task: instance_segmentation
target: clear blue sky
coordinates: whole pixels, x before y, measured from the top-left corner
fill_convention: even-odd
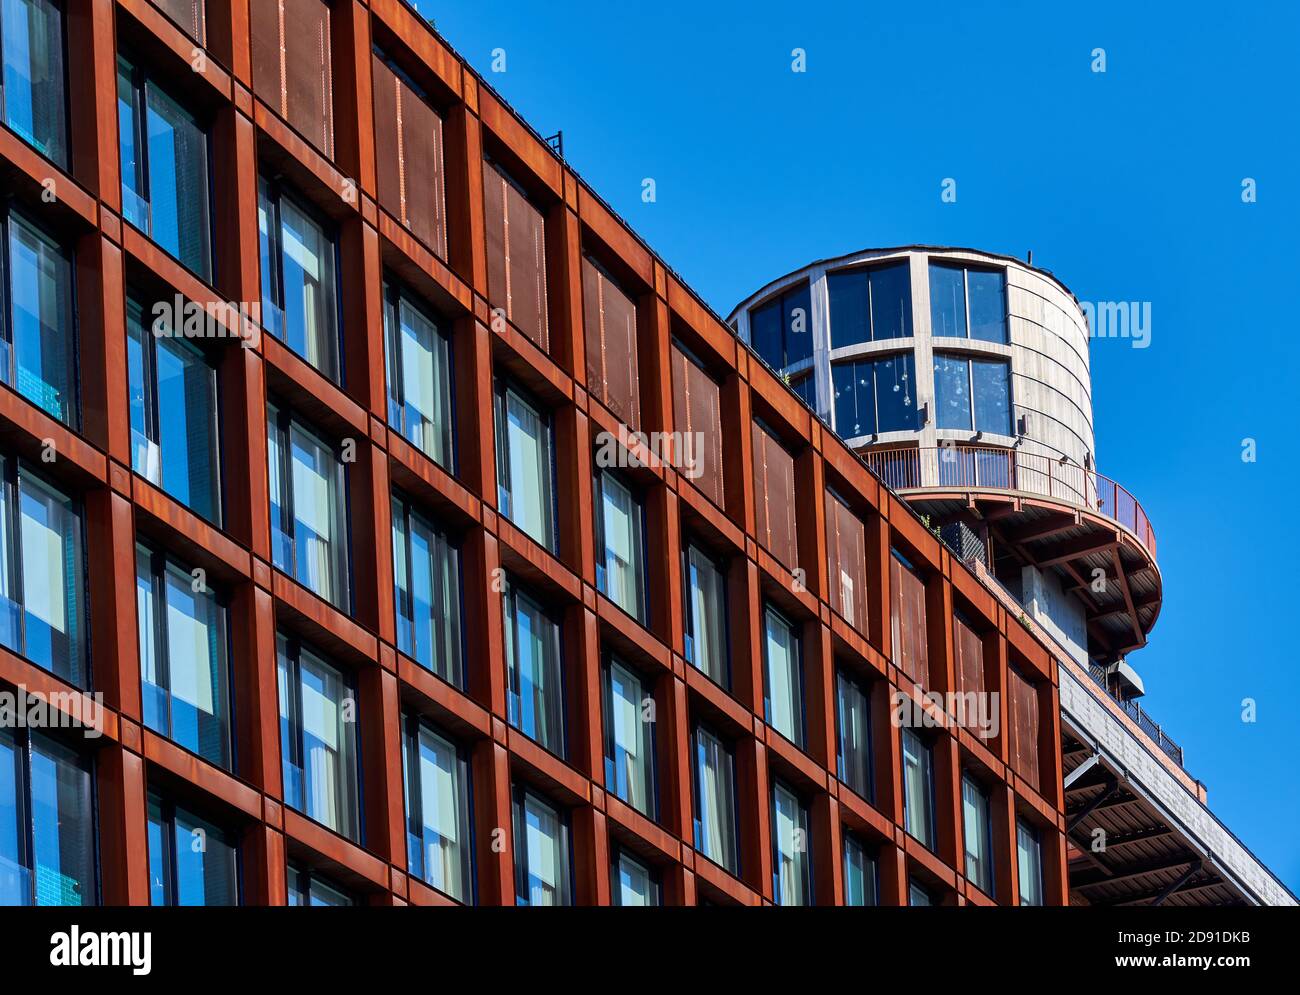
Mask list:
[[[966,245],[1035,259],[1085,300],[1152,302],[1151,346],[1141,351],[1120,340],[1093,340],[1092,357],[1098,465],[1142,500],[1157,531],[1166,600],[1149,646],[1130,658],[1146,680],[1148,710],[1185,749],[1188,769],[1208,785],[1212,809],[1294,891],[1300,892],[1299,662],[1297,652],[1297,456],[1284,419],[1300,392],[1300,246],[1300,74],[1295,53],[1300,5],[1278,2],[1229,7],[1100,1],[1071,5],[1020,0],[927,3],[657,1],[649,5],[580,0],[556,4],[477,0],[419,0],[443,33],[543,135],[563,128],[567,159],[720,314],[771,278],[822,257],[866,247],[914,243]],[[1258,183],[1258,203],[1243,204],[1240,184],[1248,176]],[[940,203],[940,183],[957,180],[957,203]],[[791,50],[807,51],[807,73],[791,72]],[[1242,439],[1257,440],[1258,462],[1242,462]],[[642,203],[641,182],[656,179],[657,203]],[[490,73],[495,48],[506,50],[506,73]],[[1257,701],[1257,722],[1243,723],[1241,702]],[[1106,51],[1106,73],[1090,71],[1096,47]]]

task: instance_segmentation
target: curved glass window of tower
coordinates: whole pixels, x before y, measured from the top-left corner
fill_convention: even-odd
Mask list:
[[[620,799],[650,818],[655,818],[654,741],[654,704],[651,690],[638,674],[617,659],[611,659],[606,669],[605,724],[606,755],[605,760],[606,787]]]
[[[422,721],[412,716],[407,718],[403,767],[407,798],[408,869],[413,876],[461,902],[468,902],[472,899],[471,846],[469,810],[468,765],[460,750]]]
[[[629,489],[609,471],[601,471],[596,478],[596,488],[602,513],[597,521],[597,538],[602,554],[597,563],[597,588],[613,602],[638,621],[644,621],[646,603],[644,573],[643,539],[644,527],[642,506]]]
[[[449,342],[435,321],[399,286],[389,283],[385,288],[384,333],[387,366],[389,423],[422,452],[445,469],[452,469],[452,426]]]
[[[808,839],[808,810],[798,797],[780,781],[774,782],[772,808],[774,828],[773,835],[773,871],[775,904],[787,906],[803,906],[812,904],[812,894]]]
[[[124,217],[197,275],[206,280],[211,277],[211,244],[208,163],[208,135],[192,115],[148,77],[142,68],[118,57],[118,96],[120,159]]]
[[[232,833],[175,805],[155,792],[150,792],[148,808],[148,847],[150,878],[150,904],[154,906],[233,906],[239,904],[237,850]]]
[[[0,597],[0,644],[81,689],[87,685],[84,632],[84,586],[83,525],[79,503],[37,478],[25,465],[11,457],[0,456]]]
[[[74,329],[72,295],[73,282],[71,257],[58,243],[14,211],[5,212],[0,207],[0,229],[7,252],[0,251],[0,276],[3,282],[0,297],[7,301],[7,310],[0,318],[0,379],[52,417],[76,428],[77,412]]]
[[[795,627],[771,607],[766,607],[764,614],[764,657],[766,668],[766,718],[772,727],[792,742],[802,747],[804,740],[802,670],[801,655],[798,635]]]
[[[907,261],[888,265],[835,272],[828,275],[827,282],[830,310],[831,348],[837,348],[865,342],[913,336],[910,266]]]
[[[973,430],[1003,435],[1011,435],[1011,410],[1009,365],[1006,361],[977,359],[951,354],[935,353],[934,367],[937,422],[939,429]]]
[[[0,728],[0,906],[80,906],[96,904],[96,853],[91,761],[63,744],[33,730]]]
[[[913,356],[910,351],[875,360],[849,360],[835,363],[832,368],[833,406],[836,432],[846,439],[895,431],[916,431],[920,426],[916,397]]]
[[[65,116],[63,19],[59,5],[49,0],[5,0],[0,7],[0,48],[3,52],[3,84],[0,89],[3,100],[3,123],[55,164],[67,168],[67,134]]]
[[[752,310],[750,314],[750,343],[759,356],[774,369],[780,370],[812,357],[813,348],[810,287],[808,283],[802,283]]]
[[[392,500],[394,575],[398,648],[450,684],[463,689],[461,622],[462,594],[459,552],[445,532],[423,516],[407,501],[395,495]]]
[[[929,266],[931,321],[931,334],[936,337],[971,338],[1005,344],[1008,340],[1006,314],[1005,273],[1000,270],[977,269],[958,264],[932,261]]]
[[[975,428],[979,431],[1007,435],[1012,434],[1009,363],[1002,361],[973,359],[971,363],[971,374],[974,402]]]
[[[278,183],[259,177],[259,208],[258,212],[263,326],[326,377],[340,383],[336,260],[333,234]]]
[[[969,361],[963,357],[936,353],[934,362],[937,426],[941,429],[972,430],[972,415],[970,395],[970,378]]]
[[[215,364],[198,346],[182,337],[177,328],[145,323],[145,307],[138,300],[127,298],[127,349],[133,470],[212,524],[221,525],[217,399],[217,372]]]
[[[148,727],[219,767],[229,769],[231,764],[226,611],[210,588],[182,565],[159,552],[137,544],[137,604],[144,722]]]
[[[300,645],[282,636],[277,637],[277,670],[285,803],[352,841],[359,842],[361,831],[358,800],[357,722],[355,689],[343,673]]]

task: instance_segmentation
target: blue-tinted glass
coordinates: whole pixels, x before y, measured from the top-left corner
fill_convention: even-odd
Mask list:
[[[876,398],[879,432],[902,431],[915,431],[919,426],[913,359],[911,352],[895,355],[875,363]]]
[[[910,267],[907,261],[870,270],[871,311],[872,315],[872,336],[874,340],[913,336],[910,278]]]
[[[0,12],[0,36],[3,40],[3,115],[5,124],[57,164],[66,165],[66,130],[64,118],[64,75],[62,26],[59,8],[49,0],[4,0]]]
[[[56,244],[16,218],[11,216],[9,228],[9,276],[11,336],[15,359],[13,372],[18,392],[58,420],[71,425],[75,412],[73,356],[74,352],[71,307],[71,267],[66,257]],[[6,363],[2,373],[7,381],[11,373]]]
[[[564,748],[562,687],[556,646],[558,635],[555,624],[523,594],[508,594],[507,599],[506,635],[511,682],[511,720],[515,726],[552,752],[562,755]]]
[[[210,249],[208,212],[207,139],[191,115],[150,83],[147,87],[146,132],[150,218],[150,233],[153,239],[193,271],[206,278],[209,274]]]
[[[123,197],[122,210],[127,221],[144,231],[149,231],[149,206],[145,195],[143,159],[141,153],[138,130],[141,117],[140,94],[133,80],[133,67],[119,58],[117,85],[120,164]]]
[[[80,587],[82,566],[79,520],[69,500],[27,475],[20,478],[20,523],[25,646],[22,651],[30,660],[81,687],[84,679],[83,647],[80,633],[81,611]]]
[[[834,364],[832,368],[832,382],[834,406],[835,428],[838,434],[847,440],[876,433],[875,393],[873,383],[873,364],[869,361],[848,361]]]
[[[90,774],[84,761],[67,748],[33,734],[31,748],[31,813],[35,868],[35,898],[38,905],[80,906],[95,903],[94,855]]]
[[[931,315],[931,335],[938,337],[967,337],[964,269],[931,262],[929,269]]]
[[[168,906],[170,892],[167,848],[170,840],[170,835],[159,804],[151,798],[149,805],[147,834],[150,880],[150,904],[155,907]]]
[[[837,348],[869,341],[871,336],[868,280],[868,271],[859,269],[828,274],[827,280],[830,314],[831,346]]]
[[[275,244],[278,237],[278,227],[275,218],[275,208],[269,184],[265,179],[259,179],[258,200],[259,251],[262,303],[262,326],[272,334],[280,338],[284,337],[283,312],[279,304],[278,274],[275,251]]]
[[[980,431],[1007,435],[1011,435],[1011,409],[1008,363],[1001,361],[971,360],[975,407],[975,428]]]
[[[763,360],[775,369],[782,369],[785,364],[781,301],[779,298],[751,312],[750,321],[750,339],[753,348]]]
[[[279,280],[283,293],[273,301],[282,311],[283,326],[279,333],[291,348],[327,377],[338,381],[338,343],[335,283],[334,245],[325,230],[287,198],[281,197],[278,202],[279,216],[278,246]]]
[[[134,300],[127,300],[127,349],[130,422],[132,437],[132,465],[134,470],[147,478],[152,479],[150,463],[151,445],[150,435],[152,431],[149,417],[152,401],[152,390],[148,380],[149,374],[146,360],[147,336],[151,333],[144,328],[142,309]]]
[[[811,373],[792,380],[790,386],[794,393],[802,399],[812,409],[816,410],[815,378]]]
[[[286,504],[289,498],[286,478],[284,433],[279,424],[279,412],[274,406],[268,405],[268,454],[269,496],[273,563],[275,567],[292,575],[294,561],[292,537],[286,526]]]
[[[854,837],[846,835],[844,839],[845,853],[845,906],[873,906],[877,904],[876,893],[876,871],[875,862],[862,845]]]
[[[813,334],[809,284],[804,285],[783,295],[783,317],[786,340],[784,365],[791,365],[810,358],[813,353]]]
[[[162,488],[173,497],[207,520],[216,522],[218,517],[218,485],[216,431],[216,371],[196,348],[183,340],[165,337],[156,339],[158,425]]]
[[[972,428],[971,419],[969,372],[968,362],[965,358],[936,354],[934,362],[935,386],[938,429],[968,430]]]
[[[1004,276],[1001,271],[967,270],[970,311],[970,337],[1000,343],[1007,343],[1006,310]]]
[[[23,839],[25,832],[25,817],[23,813],[24,787],[22,778],[23,760],[22,751],[9,731],[0,730],[0,906],[27,905],[31,900],[31,878],[23,857]]]
[[[176,878],[176,891],[174,904],[182,906],[229,906],[237,903],[237,892],[234,849],[222,831],[203,821],[179,811],[175,814],[173,847]]]
[[[192,576],[170,563],[163,582],[165,602],[170,716],[170,737],[179,744],[219,766],[229,767],[226,647],[223,610],[210,589],[195,590]]]

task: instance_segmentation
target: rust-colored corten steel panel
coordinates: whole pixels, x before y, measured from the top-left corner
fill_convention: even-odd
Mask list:
[[[865,635],[869,635],[869,621],[867,611],[867,573],[865,525],[841,500],[828,490],[826,494],[826,516],[828,572],[832,604],[848,622]]]
[[[204,0],[155,0],[158,6],[183,28],[193,38],[201,42],[204,40]]]
[[[98,794],[95,834],[103,902],[144,903],[150,896],[146,803],[152,789],[231,831],[240,851],[243,902],[284,904],[289,862],[320,872],[367,904],[448,904],[452,898],[408,873],[401,731],[405,716],[418,716],[460,749],[471,784],[474,901],[496,905],[515,901],[513,791],[523,785],[549,800],[569,826],[574,901],[611,902],[615,853],[634,853],[658,879],[665,904],[773,902],[772,785],[783,782],[808,806],[808,860],[817,903],[844,902],[843,839],[859,838],[876,856],[882,902],[905,905],[912,877],[949,905],[968,902],[959,826],[963,750],[991,771],[1013,769],[992,848],[998,881],[1013,881],[1014,814],[1036,821],[1047,853],[1064,853],[1059,754],[1051,706],[1055,668],[1047,651],[988,598],[901,501],[769,378],[732,333],[398,0],[209,2],[202,31],[209,68],[182,97],[211,125],[214,282],[206,285],[139,230],[122,222],[113,81],[118,31],[131,35],[148,69],[187,79],[189,40],[141,1],[69,6],[69,122],[73,165],[52,205],[39,196],[52,166],[0,128],[0,164],[23,213],[59,237],[74,258],[82,429],[60,425],[13,389],[0,387],[0,453],[22,458],[83,507],[91,690],[105,693],[101,738],[71,743],[94,759]],[[204,343],[217,368],[223,504],[218,528],[133,471],[125,316],[126,287],[210,305],[257,302],[260,290],[257,175],[282,175],[335,235],[343,376],[333,383],[270,334]],[[145,726],[133,577],[137,540],[199,569],[226,602],[234,769],[220,769]],[[276,636],[304,641],[347,676],[354,691],[364,832],[348,840],[288,806],[281,759]],[[353,599],[341,609],[272,565],[267,399],[277,398],[323,440],[350,451],[343,487]],[[454,539],[460,551],[464,681],[449,684],[398,649],[390,500],[394,493]],[[448,335],[455,453],[439,465],[387,426],[381,287],[392,273]],[[649,606],[642,624],[595,588],[604,553],[593,509],[593,451],[620,420],[636,431],[699,435],[693,467],[630,464],[622,474],[644,506],[643,568]],[[904,834],[900,731],[889,721],[896,694],[972,688],[1007,691],[1005,734],[980,746],[951,725],[931,724],[937,842],[929,851]],[[500,575],[505,571],[558,622],[568,755],[554,756],[511,726]],[[521,385],[553,431],[555,555],[502,514],[492,386],[501,376]],[[640,675],[654,701],[658,810],[646,816],[620,800],[605,776],[604,663],[612,653]],[[739,864],[729,871],[707,859],[694,832],[694,732],[704,726],[733,752]],[[789,619],[799,642],[806,735],[802,750],[766,725],[763,612],[769,603]],[[836,672],[863,687],[872,721],[872,801],[836,779]],[[681,561],[687,539],[715,562],[726,624],[711,636],[692,624],[691,584]],[[65,681],[0,647],[0,687],[67,693]],[[687,661],[689,635],[695,650],[716,639],[717,681]],[[429,94],[429,104],[373,54],[372,39]],[[1065,895],[1065,861],[1044,861],[1047,895]],[[157,0],[188,31],[196,4]],[[1008,668],[1012,655],[1039,684],[1033,688]],[[909,572],[890,554],[893,541],[916,569]],[[971,628],[951,618],[955,595]]]
[[[333,156],[334,131],[333,114],[334,103],[330,5],[324,0],[257,0],[250,5],[253,81],[254,92],[328,158]]]
[[[485,163],[483,172],[489,280],[488,299],[496,307],[504,309],[506,318],[545,352],[549,347],[545,245],[545,219],[522,192],[496,164]]]
[[[641,422],[637,361],[636,306],[589,257],[584,257],[582,264],[584,325],[586,337],[587,389],[630,427],[636,430]]]
[[[385,153],[376,157],[379,203],[444,260],[447,254],[445,202],[443,122],[439,114],[431,107],[377,55],[373,59],[373,84],[375,115],[375,144]]]
[[[891,619],[892,643],[895,663],[911,681],[929,690],[929,662],[926,635],[926,584],[895,556],[890,556]]]

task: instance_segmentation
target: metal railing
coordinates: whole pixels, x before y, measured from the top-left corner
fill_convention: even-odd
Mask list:
[[[1158,747],[1181,767],[1183,767],[1184,750],[1174,742],[1163,730],[1159,723],[1155,722],[1136,700],[1125,700],[1113,691],[1108,681],[1106,668],[1095,664],[1090,664],[1088,669],[1091,679],[1108,694]]]
[[[902,447],[864,452],[866,463],[890,486],[898,490],[940,487],[995,489],[1021,491],[1056,499],[1105,515],[1131,531],[1155,559],[1157,546],[1154,531],[1140,503],[1128,490],[1109,478],[1066,459],[1002,448],[955,445],[931,447]]]

